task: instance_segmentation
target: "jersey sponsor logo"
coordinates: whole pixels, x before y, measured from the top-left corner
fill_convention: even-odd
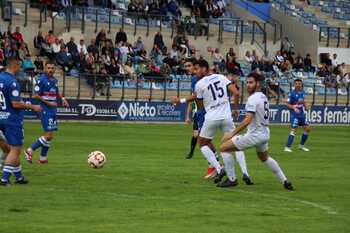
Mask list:
[[[34,89],[34,91],[39,92],[40,90],[40,88],[37,84]]]
[[[17,97],[19,96],[19,91],[17,90],[13,90],[12,92],[12,96]]]

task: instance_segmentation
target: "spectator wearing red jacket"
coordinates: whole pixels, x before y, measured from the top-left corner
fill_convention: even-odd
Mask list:
[[[20,43],[22,43],[24,40],[23,36],[20,31],[20,27],[18,25],[16,28],[16,31],[13,33],[12,34],[13,39]]]

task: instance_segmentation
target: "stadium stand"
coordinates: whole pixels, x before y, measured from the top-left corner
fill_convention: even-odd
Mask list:
[[[191,21],[181,29],[181,21],[183,17],[174,16],[177,22],[175,32],[170,44],[164,42],[163,33],[157,33],[153,29],[153,40],[146,39],[152,43],[146,45],[144,37],[138,36],[133,27],[157,28],[162,27],[172,31],[174,27],[173,20],[162,18],[148,19],[135,19],[131,15],[96,7],[74,8],[69,14],[66,9],[58,12],[56,16],[56,32],[50,31],[48,23],[41,22],[48,31],[44,33],[40,32],[35,36],[32,47],[30,41],[34,38],[25,38],[21,41],[20,26],[15,33],[10,27],[2,35],[2,63],[6,64],[6,54],[14,52],[23,62],[23,73],[19,75],[26,80],[25,91],[30,94],[32,85],[35,81],[35,76],[41,69],[40,61],[53,57],[62,68],[56,75],[60,77],[61,88],[65,96],[83,98],[97,98],[101,95],[105,98],[146,99],[167,99],[172,95],[187,95],[190,91],[190,79],[184,73],[183,68],[184,58],[194,56],[203,56],[211,61],[213,69],[239,79],[244,86],[244,76],[253,71],[264,72],[269,78],[267,91],[270,97],[279,102],[291,88],[292,79],[302,78],[306,87],[306,91],[312,101],[321,101],[326,104],[337,102],[346,103],[348,99],[349,87],[349,75],[344,64],[337,64],[336,58],[330,59],[331,54],[325,64],[316,64],[307,57],[303,57],[293,52],[293,47],[287,38],[283,42],[281,51],[270,55],[249,49],[239,52],[235,49],[221,48],[222,55],[219,48],[208,47],[204,50],[198,51],[195,47],[194,35],[196,31],[191,33]],[[99,30],[97,36],[84,36],[68,29],[67,24],[71,27],[81,27],[75,22],[84,22],[86,28],[99,24],[108,24],[111,20],[114,25],[123,25],[127,33],[122,30],[115,34],[110,34],[104,29]],[[220,19],[237,19],[226,11],[221,18],[211,19],[211,24],[216,25],[220,28]],[[245,33],[263,33],[259,27],[246,27]],[[230,32],[228,24],[223,24],[223,31]],[[114,9],[126,7],[125,3],[119,3]],[[63,27],[66,31],[57,32],[59,27],[64,22]],[[14,8],[16,15],[20,15],[24,12]],[[208,33],[204,32],[195,36],[206,37]],[[242,102],[246,97],[246,93],[242,93]],[[32,11],[38,20],[38,12]],[[26,71],[27,66],[31,68],[30,72]],[[37,55],[34,62],[29,61]],[[232,31],[237,29],[233,24]],[[209,40],[217,40],[209,36]],[[129,38],[133,31],[134,37]]]

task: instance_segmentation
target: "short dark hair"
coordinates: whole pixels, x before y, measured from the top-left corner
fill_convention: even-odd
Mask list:
[[[189,62],[190,63],[193,65],[195,65],[197,61],[196,58],[186,58],[185,61],[185,63]]]
[[[250,73],[247,77],[249,77],[254,78],[256,82],[262,82],[266,79],[265,78],[263,75],[256,72],[254,72]]]
[[[209,64],[206,60],[202,59],[201,59],[197,61],[196,64],[197,65],[202,68],[207,68],[205,69],[209,70]]]
[[[303,81],[299,78],[296,78],[294,81],[294,83],[300,81],[298,82],[302,82]]]
[[[45,65],[56,65],[55,61],[51,60],[47,60],[49,61],[46,61]]]

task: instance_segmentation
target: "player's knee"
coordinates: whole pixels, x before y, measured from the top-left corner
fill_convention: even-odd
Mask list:
[[[53,135],[45,135],[44,137],[46,141],[52,141],[54,137]]]
[[[257,154],[259,159],[260,159],[261,162],[265,162],[268,158],[268,154],[264,152],[258,152]]]
[[[290,134],[290,135],[295,136],[295,129],[291,129]]]
[[[305,128],[304,130],[305,131],[303,132],[310,133],[311,129],[309,126]]]
[[[196,130],[194,130],[193,133],[193,137],[197,138],[199,135],[198,131]]]

